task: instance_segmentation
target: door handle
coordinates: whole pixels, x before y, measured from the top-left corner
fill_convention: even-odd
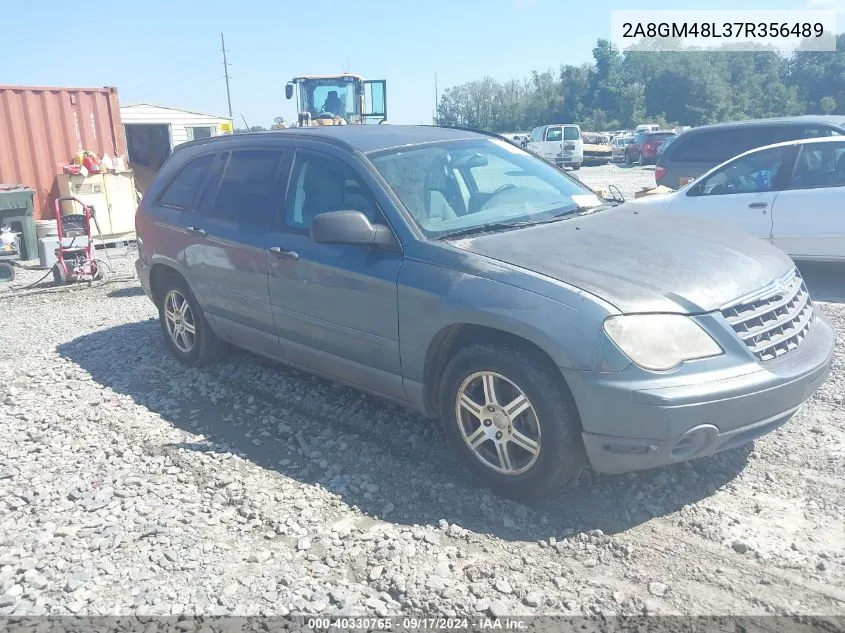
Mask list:
[[[204,237],[208,234],[204,229],[197,227],[189,226],[184,228],[189,233],[196,236]]]
[[[767,203],[765,202],[755,202],[748,204],[749,208],[754,209],[763,209],[767,207]]]
[[[285,259],[298,260],[299,256],[297,252],[290,250],[286,250],[279,246],[274,246],[269,248],[269,251],[275,256],[281,259]]]

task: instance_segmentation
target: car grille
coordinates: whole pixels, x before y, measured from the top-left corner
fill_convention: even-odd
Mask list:
[[[798,347],[806,337],[811,326],[813,314],[813,307],[805,283],[796,269],[781,280],[778,288],[767,295],[723,309],[722,313],[739,337],[749,348],[756,357],[762,361],[772,360]]]

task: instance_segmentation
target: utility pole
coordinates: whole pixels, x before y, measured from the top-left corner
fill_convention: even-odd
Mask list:
[[[223,33],[221,33],[221,42],[223,57],[223,61],[225,77],[228,106],[229,118],[232,119],[233,117],[229,82],[228,67],[224,37]]]

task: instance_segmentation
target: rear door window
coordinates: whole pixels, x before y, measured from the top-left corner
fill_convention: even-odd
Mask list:
[[[189,161],[182,169],[160,197],[158,203],[163,206],[184,210],[193,209],[198,198],[199,193],[204,184],[214,162],[216,154],[208,154]]]
[[[563,136],[564,140],[570,141],[574,141],[579,140],[580,136],[580,132],[578,128],[573,126],[566,126],[563,131]]]
[[[229,155],[214,201],[203,209],[208,216],[230,221],[239,224],[261,227],[269,230],[275,210],[281,206],[282,194],[281,172],[287,155],[285,150],[270,150],[257,149],[232,151]]]
[[[648,140],[652,142],[664,141],[675,136],[675,133],[666,132],[668,133],[650,133]]]

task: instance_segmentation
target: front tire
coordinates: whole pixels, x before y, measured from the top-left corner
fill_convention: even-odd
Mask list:
[[[580,434],[580,423],[574,402],[561,377],[524,349],[483,344],[468,347],[458,352],[447,366],[441,379],[440,412],[448,439],[471,470],[496,492],[502,495],[524,501],[542,498],[574,482],[578,477],[586,461]]]
[[[576,171],[580,170],[581,166],[581,164],[573,164],[572,166],[572,170],[575,171]]]
[[[198,303],[186,281],[179,275],[173,273],[166,276],[160,289],[159,318],[166,345],[172,354],[182,363],[191,366],[202,366],[220,359],[225,355],[226,346],[212,331]]]

